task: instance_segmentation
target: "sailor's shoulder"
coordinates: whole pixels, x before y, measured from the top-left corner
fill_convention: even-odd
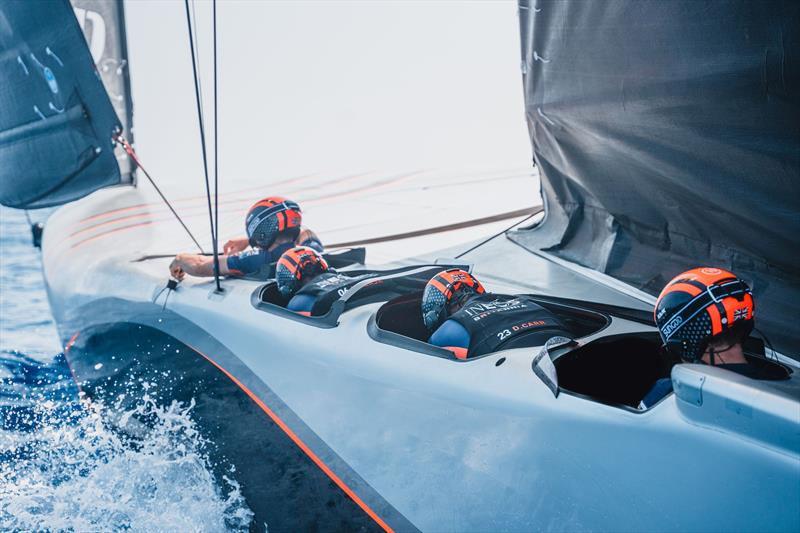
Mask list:
[[[295,312],[310,312],[313,308],[316,299],[311,295],[299,293],[291,298],[286,308]]]
[[[429,339],[429,343],[438,346],[453,346],[468,347],[471,335],[467,329],[459,322],[451,318],[447,320],[438,327]]]

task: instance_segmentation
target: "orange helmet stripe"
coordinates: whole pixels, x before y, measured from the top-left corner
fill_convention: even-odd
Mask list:
[[[282,198],[280,201],[276,201],[276,198],[266,198],[259,201],[250,208],[251,210],[257,207],[271,207],[283,201]]]
[[[433,278],[443,283],[451,288],[451,292],[459,290],[462,285],[464,285],[474,289],[479,294],[485,293],[485,290],[481,284],[469,273],[459,269],[454,269],[441,272]]]
[[[446,285],[442,284],[438,279],[434,278],[429,283],[436,288],[443,294],[446,296],[448,296],[450,292]]]
[[[696,280],[706,285],[711,285],[718,284],[723,281],[729,279],[736,279],[736,276],[730,272],[722,269],[711,267],[703,267],[690,270],[682,274],[681,276],[687,279],[691,279]]]
[[[679,281],[664,289],[661,296],[674,292],[685,292],[689,294],[693,297],[698,295],[703,291],[699,288],[691,284]]]
[[[718,334],[722,332],[722,324],[721,317],[720,313],[718,309],[715,305],[709,305],[706,310],[711,318],[712,328],[712,336]]]
[[[291,261],[289,257],[283,256],[279,259],[278,264],[282,265],[291,271],[293,270],[296,265],[296,262]]]

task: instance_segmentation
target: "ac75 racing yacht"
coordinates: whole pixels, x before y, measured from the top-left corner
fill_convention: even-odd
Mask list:
[[[328,247],[327,257],[342,273],[374,273],[314,317],[289,312],[269,275],[251,279],[193,279],[167,284],[167,267],[173,254],[192,245],[177,220],[146,183],[136,184],[134,166],[121,146],[132,132],[127,70],[101,67],[127,61],[122,4],[75,1],[0,4],[0,64],[5,85],[0,94],[0,198],[5,205],[26,209],[65,204],[48,218],[42,241],[42,260],[50,302],[74,377],[89,397],[124,403],[146,393],[165,401],[194,402],[193,415],[242,486],[257,529],[393,531],[680,530],[797,531],[800,527],[800,378],[798,372],[798,172],[798,3],[519,0],[522,74],[519,108],[526,116],[535,167],[458,173],[428,167],[399,173],[308,175],[220,194],[217,207],[233,229],[255,193],[267,189],[297,199],[309,217],[336,212],[341,227],[374,219],[373,233]],[[755,380],[715,366],[676,363],[667,356],[653,321],[654,296],[674,274],[700,264],[730,268],[754,287],[758,331],[745,343],[748,356],[772,368],[775,379]],[[453,265],[470,270],[492,292],[529,295],[564,321],[572,337],[534,346],[520,344],[464,361],[428,343],[419,308],[423,288],[432,275]],[[375,195],[390,196],[401,219],[423,220],[437,209],[435,183],[448,183],[447,201],[460,207],[453,218],[414,228],[390,226]],[[174,210],[190,223],[207,217],[212,198],[197,188],[174,198]],[[639,404],[654,382],[671,376],[674,391],[648,409]],[[507,198],[541,180],[543,209]],[[536,214],[522,224],[487,241],[488,229]],[[504,192],[504,201],[470,188],[487,183]],[[83,38],[104,24],[105,49]],[[452,78],[449,91],[470,91],[466,79]],[[448,4],[446,13],[457,27],[460,4]],[[389,259],[372,263],[373,252]]]

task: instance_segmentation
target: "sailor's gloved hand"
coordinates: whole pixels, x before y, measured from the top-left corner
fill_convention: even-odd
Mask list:
[[[169,268],[171,276],[181,282],[185,276],[185,273],[182,266],[179,256],[176,256],[170,264]]]
[[[225,243],[223,249],[224,255],[231,255],[236,254],[243,251],[247,249],[249,245],[249,241],[247,237],[239,237],[230,240]]]

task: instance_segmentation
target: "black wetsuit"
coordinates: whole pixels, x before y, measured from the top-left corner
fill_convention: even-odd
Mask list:
[[[453,321],[460,325],[468,333],[467,346],[463,346],[464,341],[459,341],[461,346],[449,344],[445,336],[437,335],[438,331],[431,336],[431,343],[450,348],[467,348],[467,357],[474,357],[512,347],[543,345],[552,336],[572,336],[557,317],[528,297],[488,293],[473,297],[458,311],[452,315],[440,328],[443,332],[448,330],[448,322]]]
[[[341,273],[328,271],[316,277],[300,289],[293,297],[287,305],[287,309],[303,314],[314,316],[319,316],[327,313],[333,303],[342,296],[352,287],[363,280],[379,276],[378,273],[370,273],[353,276]]]

